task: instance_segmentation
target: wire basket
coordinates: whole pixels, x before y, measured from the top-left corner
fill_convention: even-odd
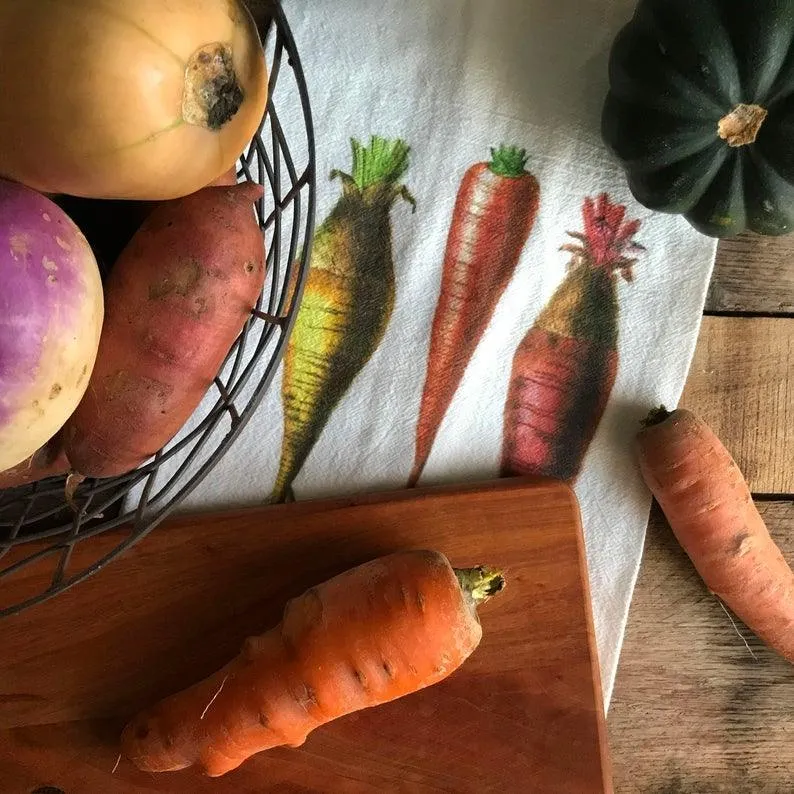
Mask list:
[[[268,106],[260,128],[238,164],[238,177],[265,184],[265,195],[255,207],[266,249],[268,276],[262,295],[204,401],[182,432],[139,469],[118,478],[85,481],[76,491],[73,508],[66,505],[64,476],[0,493],[0,617],[11,615],[56,595],[91,576],[152,531],[200,484],[231,446],[263,398],[281,360],[298,308],[307,271],[314,226],[315,198],[315,162],[314,133],[306,85],[294,39],[279,2],[257,2],[253,9],[267,52],[270,69]]]

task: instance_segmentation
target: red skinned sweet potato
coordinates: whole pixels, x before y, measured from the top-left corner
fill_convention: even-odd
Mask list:
[[[245,183],[231,187],[208,187],[182,199],[165,202],[153,211],[119,258],[106,285],[106,314],[97,360],[86,395],[64,429],[67,456],[74,471],[84,476],[111,477],[133,470],[167,443],[180,429],[202,400],[257,300],[265,279],[265,258],[262,237],[253,212],[253,204],[262,194],[261,186]]]

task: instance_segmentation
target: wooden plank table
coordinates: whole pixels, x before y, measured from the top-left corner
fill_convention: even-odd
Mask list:
[[[657,509],[648,529],[644,559],[632,607],[608,720],[615,775],[615,790],[620,794],[788,794],[794,790],[794,669],[760,644],[740,622],[732,620],[700,580]],[[771,239],[749,236],[721,243],[695,358],[681,403],[703,415],[718,432],[745,472],[765,520],[789,560],[794,560],[794,238]]]

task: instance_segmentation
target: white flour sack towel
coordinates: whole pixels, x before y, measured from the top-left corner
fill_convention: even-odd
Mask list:
[[[634,11],[629,0],[285,0],[284,7],[302,56],[317,131],[318,227],[304,298],[281,371],[259,409],[234,446],[183,506],[190,511],[432,484],[480,481],[506,474],[541,473],[573,482],[582,508],[596,629],[605,693],[610,696],[627,613],[641,555],[650,497],[641,483],[630,446],[640,420],[654,404],[677,404],[692,356],[716,245],[679,218],[653,213],[633,202],[622,172],[600,141],[600,113],[606,93],[608,52],[615,36]],[[303,123],[287,112],[280,118],[287,132]]]

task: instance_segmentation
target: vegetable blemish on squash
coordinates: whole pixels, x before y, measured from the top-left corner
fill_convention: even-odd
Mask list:
[[[29,255],[30,241],[28,235],[21,233],[12,234],[9,240],[11,256],[17,261],[21,258],[25,258]]]
[[[212,43],[202,47],[193,54],[187,63],[182,108],[182,117],[186,123],[218,131],[235,116],[244,101],[244,94],[234,69],[231,49],[227,43]]]

